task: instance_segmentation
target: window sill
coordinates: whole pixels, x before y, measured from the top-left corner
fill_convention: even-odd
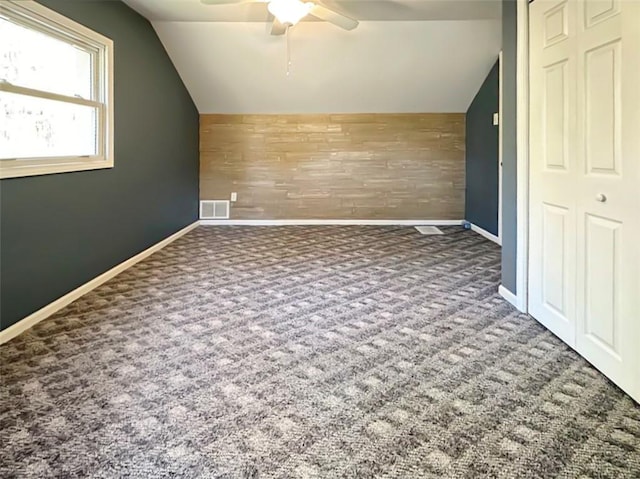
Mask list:
[[[55,163],[39,160],[19,160],[9,161],[5,160],[0,163],[0,179],[16,178],[23,177],[91,170],[113,168],[114,164],[113,159],[95,158],[57,158]]]

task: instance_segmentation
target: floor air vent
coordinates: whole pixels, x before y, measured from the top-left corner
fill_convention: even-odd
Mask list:
[[[200,219],[206,220],[221,219],[229,219],[230,201],[200,201]]]
[[[434,226],[417,226],[416,229],[419,232],[424,235],[442,235],[443,233],[440,229]]]

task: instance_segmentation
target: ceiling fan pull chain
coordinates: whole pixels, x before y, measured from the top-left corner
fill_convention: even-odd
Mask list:
[[[287,25],[286,29],[287,55],[287,69],[286,73],[287,77],[290,76],[292,63],[291,61],[290,40],[290,30],[291,26]]]

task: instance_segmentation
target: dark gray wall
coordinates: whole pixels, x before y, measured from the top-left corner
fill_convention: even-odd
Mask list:
[[[499,140],[498,127],[493,125],[493,114],[499,112],[499,64],[497,60],[475,97],[466,114],[466,184],[465,211],[466,220],[497,236],[498,232],[499,172],[498,162],[499,150],[498,144]]]
[[[516,200],[517,190],[516,125],[517,120],[516,111],[516,72],[517,50],[517,12],[515,0],[503,0],[502,9],[503,78],[502,92],[503,96],[503,113],[502,124],[503,138],[502,142],[503,180],[502,186],[503,200],[502,223],[502,285],[513,293],[517,294],[516,287],[517,208]]]
[[[0,182],[1,207],[0,254],[1,305],[0,328],[4,329],[31,313],[196,220],[198,215],[198,113],[189,95],[149,22],[119,1],[41,0],[43,4],[114,40],[115,50],[115,167],[111,169],[4,180]]]

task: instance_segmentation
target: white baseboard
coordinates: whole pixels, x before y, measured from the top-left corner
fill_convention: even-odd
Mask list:
[[[368,220],[346,219],[327,220],[319,219],[312,219],[308,220],[201,220],[200,225],[205,226],[284,226],[317,225],[384,225],[407,226],[446,226],[459,225],[463,224],[464,220]]]
[[[517,309],[522,312],[526,312],[524,307],[521,303],[521,301],[519,297],[510,291],[501,284],[498,289],[498,293],[507,301],[511,304]]]
[[[471,229],[475,232],[495,243],[499,245],[501,245],[501,241],[499,237],[472,223],[471,224]]]
[[[79,298],[116,276],[127,269],[168,245],[177,239],[199,226],[199,220],[147,249],[100,275],[47,305],[4,330],[0,331],[0,344],[7,342],[68,305]]]

